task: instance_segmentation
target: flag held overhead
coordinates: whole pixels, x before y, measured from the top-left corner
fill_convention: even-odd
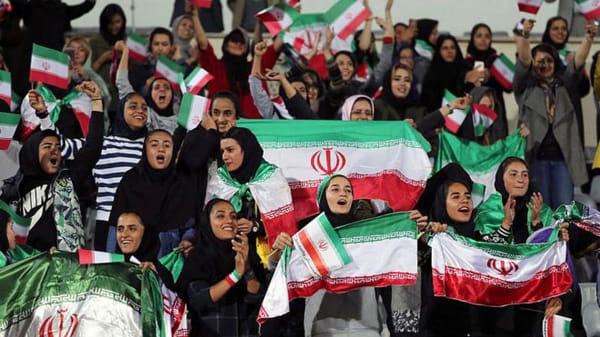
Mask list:
[[[30,75],[29,79],[34,82],[38,81],[64,89],[68,89],[69,69],[69,57],[65,54],[61,52],[35,44],[33,44],[31,60]]]
[[[256,17],[260,19],[269,31],[274,38],[278,33],[290,27],[292,24],[300,15],[295,9],[288,5],[284,3],[279,3],[274,5],[263,10],[256,14]]]

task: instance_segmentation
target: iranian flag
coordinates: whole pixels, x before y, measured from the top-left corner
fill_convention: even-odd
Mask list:
[[[1,100],[5,101],[8,106],[11,107],[12,103],[11,101],[12,95],[11,76],[10,72],[6,71],[0,71],[0,100]]]
[[[557,208],[553,214],[555,219],[560,219],[563,221],[567,221],[570,223],[574,223],[577,227],[594,235],[600,238],[600,213],[597,209],[590,208],[583,204],[576,201],[572,201],[571,204],[562,205]]]
[[[416,39],[415,42],[415,50],[417,54],[426,58],[430,60],[432,59],[434,50],[432,46],[428,43],[425,41],[421,39]]]
[[[432,267],[434,295],[478,305],[493,306],[501,306],[539,302],[568,292],[572,284],[572,278],[566,260],[566,252],[567,242],[557,241],[541,244],[528,244],[510,245],[475,241],[461,236],[447,233],[438,233],[429,243],[432,249]]]
[[[202,68],[196,67],[184,80],[186,86],[187,92],[195,95],[210,81],[214,78],[209,72]]]
[[[325,20],[329,23],[338,37],[344,40],[348,37],[352,35],[365,20],[370,17],[371,13],[362,3],[361,1],[353,0],[340,0],[330,8],[324,15]]]
[[[339,237],[331,225],[325,214],[322,213],[296,234],[293,238],[294,246],[301,254],[312,275],[318,278],[326,276],[348,264],[351,260]]]
[[[524,12],[536,15],[542,5],[544,0],[518,0],[518,7],[520,12]]]
[[[62,337],[83,336],[97,336],[100,332],[106,336],[140,336],[145,337],[166,336],[162,316],[161,291],[155,276],[149,269],[143,272],[139,266],[129,263],[100,264],[96,265],[80,265],[77,254],[57,251],[52,255],[48,252],[36,255],[25,260],[4,267],[0,276],[0,284],[11,285],[21,285],[25,282],[36,286],[16,286],[0,287],[0,337],[27,336],[58,336]]]
[[[78,249],[77,253],[79,258],[79,265],[96,264],[100,264],[121,262],[125,262],[125,256],[122,254],[118,254],[106,252],[92,250],[82,249]]]
[[[479,137],[483,136],[485,132],[492,124],[497,118],[497,114],[493,110],[486,106],[480,104],[472,103],[472,109],[473,121],[475,136]]]
[[[490,69],[492,75],[504,88],[508,90],[512,89],[512,84],[515,70],[515,66],[505,54],[501,53],[496,59],[493,63]]]
[[[571,319],[563,316],[558,315],[554,315],[548,319],[544,317],[542,324],[542,337],[572,337],[575,336],[571,333],[570,328]]]
[[[18,94],[13,91],[11,94],[11,103],[10,108],[11,112],[12,112],[16,111],[19,107],[22,101],[22,99]]]
[[[15,242],[19,245],[25,245],[27,240],[30,227],[31,223],[31,219],[23,217],[19,215],[7,204],[2,200],[0,200],[0,209],[4,210],[11,218],[13,222],[13,230],[15,233]]]
[[[163,302],[163,318],[165,325],[165,337],[188,337],[188,321],[187,316],[186,303],[179,297],[177,293],[166,287],[164,282],[161,287]],[[177,282],[183,268],[184,260],[184,256],[183,252],[178,252],[174,251],[169,254],[160,258],[160,263],[170,272],[174,282]]]
[[[431,165],[427,153],[431,147],[420,133],[406,122],[371,121],[366,128],[364,123],[350,121],[300,120],[240,120],[237,125],[249,128],[257,137],[264,151],[264,158],[282,169],[287,179],[293,197],[296,221],[318,213],[316,198],[317,187],[325,176],[335,173],[343,174],[349,178],[353,186],[355,198],[365,198],[386,200],[395,211],[403,211],[412,209],[423,191],[427,178],[431,172]]]
[[[0,150],[4,150],[8,149],[12,140],[14,134],[18,126],[21,117],[19,114],[9,113],[0,112]]]
[[[516,131],[505,139],[488,146],[481,145],[476,142],[468,141],[457,137],[447,132],[442,131],[439,135],[439,145],[434,171],[438,171],[449,163],[454,162],[459,164],[467,171],[474,182],[481,184],[485,186],[485,192],[484,201],[495,192],[494,184],[496,171],[503,160],[510,156],[514,156],[524,158],[525,152],[526,140],[519,135],[519,128]]]
[[[129,50],[129,56],[133,59],[139,62],[145,62],[148,58],[147,46],[148,42],[145,38],[132,32],[127,36],[126,44]]]
[[[321,33],[322,38],[320,39],[318,50],[321,50],[324,43],[325,30],[327,25],[323,14],[315,13],[311,13],[309,14],[301,14],[283,34],[283,42],[292,46],[302,55],[308,54],[313,48],[313,43],[315,40],[317,33]]]
[[[457,133],[468,114],[470,110],[470,106],[466,106],[468,107],[464,110],[458,109],[453,109],[451,113],[445,118],[445,127],[453,133]],[[449,91],[445,88],[444,96],[442,102],[442,106],[450,103],[457,98]]]
[[[38,81],[64,89],[68,88],[69,71],[68,67],[69,63],[69,57],[65,54],[61,52],[35,44],[33,44],[29,81]]]
[[[417,271],[417,228],[414,220],[409,219],[409,213],[393,213],[352,223],[335,230],[343,246],[351,258],[351,262],[323,277],[316,277],[307,266],[302,253],[297,249],[290,250],[287,246],[283,252],[263,301],[257,320],[260,324],[267,319],[283,315],[289,311],[289,303],[292,299],[309,297],[319,290],[324,289],[332,293],[341,293],[364,287],[377,287],[410,285],[416,283]],[[319,244],[318,249],[328,248]],[[296,234],[293,240],[298,240]]]
[[[211,8],[212,4],[212,0],[191,0],[192,4],[196,5],[197,7],[204,8]]]
[[[594,20],[600,17],[600,1],[596,0],[575,0],[576,5],[575,9],[579,11],[588,21]]]
[[[300,15],[295,9],[283,2],[282,2],[264,9],[255,15],[255,16],[260,19],[268,30],[270,34],[274,37],[282,31],[286,29],[291,26],[295,19],[297,19]]]
[[[167,79],[171,84],[174,90],[180,90],[178,80],[178,74],[184,72],[184,68],[170,59],[164,55],[160,55],[156,67],[154,77],[161,77]]]
[[[68,106],[72,108],[76,118],[78,121],[84,137],[86,137],[88,133],[92,110],[92,101],[90,97],[80,92],[78,92],[76,97],[69,101]]]
[[[300,0],[287,0],[287,4],[290,6],[295,7],[298,5],[300,5]]]
[[[208,110],[211,100],[205,97],[201,96],[188,94],[184,94],[182,98],[177,120],[179,125],[187,129],[188,131],[193,129],[200,124],[204,113]]]

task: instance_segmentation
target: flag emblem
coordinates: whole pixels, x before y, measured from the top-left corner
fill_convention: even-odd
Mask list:
[[[48,71],[51,67],[51,65],[47,62],[42,62],[42,68],[46,71]]]
[[[517,271],[519,268],[517,263],[513,261],[499,261],[495,259],[489,259],[487,263],[488,268],[492,269],[493,270],[499,274],[503,276],[508,276]]]
[[[79,320],[77,314],[74,313],[69,315],[65,313],[69,310],[65,309],[58,309],[55,315],[46,318],[43,322],[39,332],[39,337],[72,337],[76,331]]]
[[[346,158],[343,153],[332,148],[329,147],[315,152],[311,157],[311,166],[313,170],[320,174],[325,176],[330,175],[341,170],[345,167],[346,163]]]

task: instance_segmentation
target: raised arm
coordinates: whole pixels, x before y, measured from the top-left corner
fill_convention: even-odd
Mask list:
[[[130,82],[129,79],[128,69],[129,65],[129,51],[127,46],[124,41],[120,40],[115,43],[115,50],[120,51],[122,53],[118,69],[116,75],[115,84],[118,90],[119,98],[120,99],[135,91]]]
[[[371,43],[372,23],[374,18],[373,17],[369,17],[366,21],[363,29],[360,36],[359,37],[359,42],[357,47],[363,52],[368,52]],[[364,6],[370,11],[368,0],[364,0]]]
[[[192,19],[197,42],[198,42],[198,48],[200,48],[200,50],[206,50],[208,46],[209,41],[207,36],[204,30],[199,17],[199,9],[195,6],[193,6],[192,15]],[[187,3],[188,0],[186,0]]]
[[[518,55],[518,59],[525,67],[529,67],[531,63],[531,53],[530,48],[529,35],[534,26],[535,20],[530,19],[526,19],[523,23],[523,34],[515,34],[516,47]]]
[[[596,25],[592,22],[588,22],[586,26],[586,32],[585,37],[577,49],[574,60],[576,69],[580,69],[581,67],[585,65],[586,60],[589,55],[594,36],[595,37],[597,29]]]

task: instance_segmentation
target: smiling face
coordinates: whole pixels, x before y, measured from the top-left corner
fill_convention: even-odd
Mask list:
[[[161,170],[165,169],[170,165],[173,155],[173,142],[172,138],[168,133],[161,131],[157,131],[148,136],[145,143],[146,151],[146,157],[149,164],[154,170]]]
[[[549,28],[549,36],[553,43],[560,44],[565,43],[568,35],[568,29],[566,21],[559,19],[555,19],[551,24]]]
[[[133,130],[138,130],[143,128],[146,124],[148,115],[147,112],[147,106],[145,100],[142,96],[138,95],[131,95],[125,104],[124,115],[124,119],[127,125]]]
[[[535,54],[533,58],[534,70],[537,76],[545,80],[551,80],[554,76],[555,64],[552,55],[546,52],[538,50]]]
[[[134,254],[139,249],[144,233],[145,229],[138,215],[131,213],[124,213],[118,218],[117,227],[117,242],[123,254]]]
[[[237,216],[235,211],[230,203],[226,202],[217,202],[211,209],[209,216],[211,228],[216,238],[223,240],[230,240],[234,239],[238,229]]]
[[[169,82],[165,79],[159,79],[152,82],[151,95],[152,99],[158,108],[162,110],[168,107],[171,102],[173,95],[173,91],[171,86]]]
[[[397,98],[405,98],[409,95],[411,87],[412,81],[412,76],[406,69],[398,68],[393,72],[391,79],[391,90],[393,95]]]
[[[451,63],[455,60],[457,52],[457,48],[453,40],[449,39],[445,39],[442,43],[440,50],[440,54],[443,61],[447,63]]]
[[[344,54],[339,54],[335,59],[336,62],[341,73],[342,79],[346,81],[351,79],[354,72],[354,65],[351,58],[348,55]]]
[[[448,188],[446,199],[446,210],[448,215],[451,220],[457,223],[465,223],[471,220],[473,210],[473,206],[471,197],[471,193],[466,186],[460,183],[452,183]]]
[[[233,172],[239,169],[243,163],[244,157],[244,153],[239,143],[235,139],[231,138],[223,138],[221,142],[222,157],[228,171]]]
[[[76,40],[74,40],[69,43],[67,47],[73,49],[74,51],[73,55],[75,63],[82,65],[84,64],[88,56],[87,51],[81,42]]]
[[[53,136],[46,136],[41,141],[38,146],[38,158],[42,171],[49,175],[53,175],[57,173],[59,169],[61,161],[61,150],[60,141],[57,137]]]
[[[505,188],[509,195],[516,197],[520,197],[524,196],[527,192],[529,187],[529,173],[527,168],[521,161],[516,161],[509,164],[506,168],[503,175],[503,179]]]
[[[193,23],[191,19],[187,17],[183,17],[185,18],[182,18],[177,28],[177,35],[181,40],[185,41],[190,40],[193,36],[194,34]]]
[[[325,191],[325,195],[328,205],[330,209],[333,214],[349,214],[352,206],[353,198],[353,193],[352,186],[350,182],[346,177],[338,176],[331,179]]]
[[[485,51],[489,49],[491,44],[491,33],[486,26],[481,26],[476,30],[474,35],[473,38],[473,44],[476,49],[480,51]]]
[[[221,97],[213,100],[212,107],[210,113],[210,115],[213,119],[217,127],[218,132],[223,133],[227,131],[232,127],[236,126],[236,110],[234,102],[227,98]]]
[[[359,99],[353,104],[350,116],[350,120],[373,120],[373,114],[372,107],[369,101],[365,99]]]

